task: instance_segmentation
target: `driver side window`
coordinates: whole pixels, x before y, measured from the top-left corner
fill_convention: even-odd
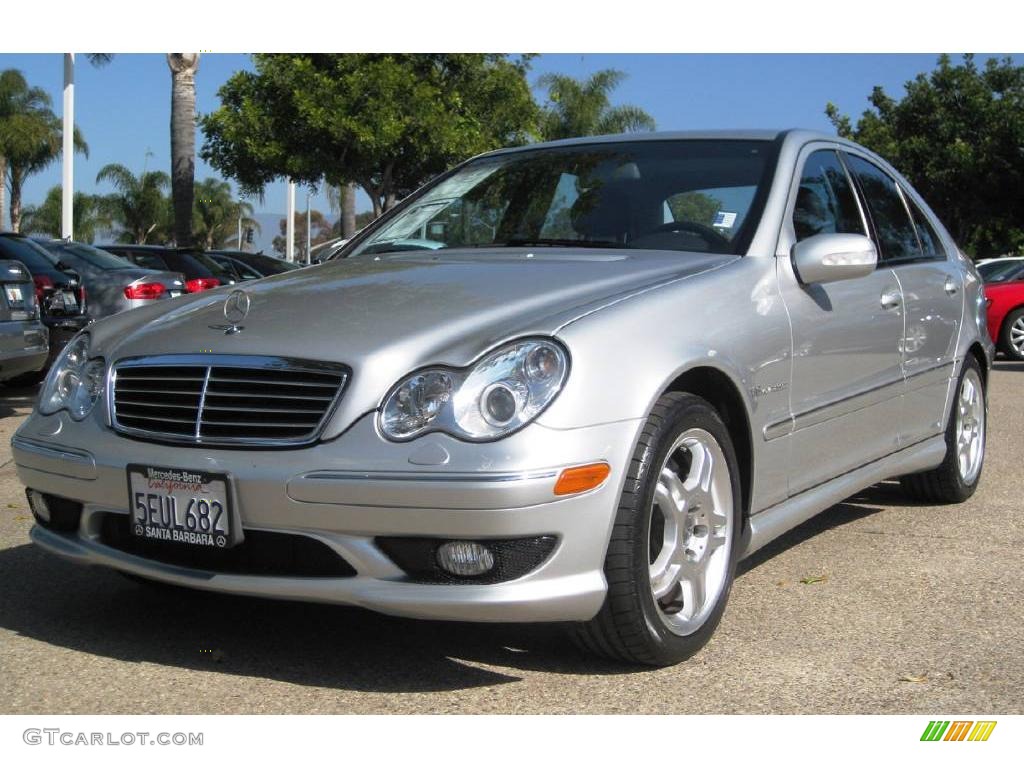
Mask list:
[[[793,225],[797,242],[823,233],[866,234],[864,224],[849,177],[835,152],[831,150],[819,150],[811,154],[806,160],[798,188],[793,215]]]

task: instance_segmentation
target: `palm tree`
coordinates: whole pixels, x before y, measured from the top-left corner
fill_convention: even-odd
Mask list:
[[[250,203],[234,199],[230,184],[218,179],[208,178],[195,185],[194,198],[194,212],[192,229],[196,241],[206,249],[223,248],[228,241],[237,239],[237,226],[240,217],[244,228],[252,228],[258,232],[261,227],[253,217],[254,209]],[[241,242],[236,245],[241,249]]]
[[[108,164],[101,169],[96,178],[97,184],[108,180],[118,192],[104,198],[104,211],[122,230],[118,237],[119,240],[143,245],[151,236],[158,235],[168,226],[170,207],[165,192],[170,185],[170,177],[162,171],[145,171],[136,177],[129,169],[120,164]]]
[[[349,182],[336,186],[327,184],[326,191],[327,200],[332,213],[340,213],[340,218],[338,223],[340,237],[347,239],[351,239],[357,230],[356,221],[357,217],[356,210],[356,196],[357,184],[353,182]]]
[[[21,226],[22,232],[48,235],[55,238],[61,237],[63,232],[62,211],[62,185],[56,185],[49,190],[42,204],[35,206],[28,206],[23,210]],[[92,243],[98,231],[109,228],[111,224],[104,202],[100,197],[81,192],[74,192],[74,230],[77,240]]]
[[[174,237],[179,246],[191,245],[193,237],[192,224],[194,185],[195,145],[195,74],[198,68],[200,55],[196,53],[167,53],[167,60],[172,76],[171,123],[171,159],[172,167],[171,180],[174,216]]]
[[[21,189],[27,177],[42,170],[61,155],[63,136],[61,121],[53,112],[49,95],[40,89],[29,87],[22,74],[16,70],[8,70],[0,74],[0,154],[6,166],[6,177],[10,191],[10,223],[12,231],[19,231],[21,215]],[[88,149],[78,129],[73,129],[71,146],[87,155]]]
[[[542,76],[537,84],[546,90],[548,103],[542,107],[540,127],[543,141],[584,136],[655,130],[655,120],[641,108],[631,105],[610,106],[610,95],[626,77],[626,73],[611,68],[594,73],[587,80],[578,80],[569,76],[552,73]]]

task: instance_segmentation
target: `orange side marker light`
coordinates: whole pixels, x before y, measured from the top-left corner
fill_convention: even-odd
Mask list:
[[[607,463],[601,462],[567,469],[562,471],[554,487],[554,495],[565,495],[576,494],[591,490],[601,485],[608,477],[610,473],[610,467]]]

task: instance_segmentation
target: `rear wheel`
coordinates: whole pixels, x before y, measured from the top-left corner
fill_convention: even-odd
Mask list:
[[[999,349],[1010,358],[1017,361],[1024,361],[1024,306],[1007,314],[1002,325],[999,342]]]
[[[912,498],[933,503],[954,503],[964,501],[974,493],[982,471],[986,441],[987,404],[980,366],[975,357],[968,352],[961,372],[948,421],[945,437],[947,449],[943,463],[937,469],[901,477],[902,490]]]
[[[737,459],[727,430],[717,412],[704,400],[691,394],[669,393],[659,400],[646,424],[635,451],[620,503],[605,563],[608,592],[603,607],[593,620],[574,627],[575,640],[588,651],[623,661],[658,666],[674,664],[689,657],[706,644],[716,628],[725,607],[735,571],[741,517]]]

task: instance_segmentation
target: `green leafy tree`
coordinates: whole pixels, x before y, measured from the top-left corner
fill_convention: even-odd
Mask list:
[[[162,241],[169,235],[172,225],[171,205],[166,193],[170,186],[170,177],[162,171],[145,171],[136,177],[126,166],[118,164],[108,164],[101,169],[96,178],[96,183],[108,182],[114,186],[116,192],[103,198],[104,211],[120,229],[118,241],[139,244]]]
[[[552,140],[595,135],[624,133],[655,130],[656,125],[654,119],[641,108],[631,105],[612,106],[610,101],[611,93],[626,79],[626,73],[611,68],[594,73],[587,80],[579,80],[562,74],[546,74],[539,79],[538,85],[547,91],[547,102],[542,108],[540,123],[541,137],[545,140]]]
[[[29,86],[18,70],[7,70],[0,74],[0,157],[6,168],[6,181],[10,191],[10,224],[13,231],[20,231],[22,188],[26,178],[41,171],[61,155],[62,147],[62,121],[52,112],[50,96],[40,89]],[[88,148],[77,127],[73,137],[75,150],[87,154]]]
[[[250,203],[235,199],[228,183],[218,179],[208,178],[195,185],[192,230],[195,242],[207,249],[224,248],[230,241],[237,241],[239,217],[241,217],[243,231],[248,228],[260,232],[260,225],[253,217],[253,207]],[[235,247],[241,247],[235,242]]]
[[[855,140],[886,158],[912,182],[966,252],[980,258],[1024,249],[1024,155],[1024,67],[1015,66],[1011,59],[990,59],[980,69],[969,54],[956,65],[944,54],[932,72],[920,74],[907,84],[904,98],[895,99],[876,86],[869,97],[870,106],[855,124],[830,102],[825,111],[840,135]]]
[[[311,234],[310,243],[311,247],[330,240],[333,236],[333,229],[331,224],[319,210],[310,210],[310,230]],[[306,212],[295,212],[294,223],[294,243],[296,258],[299,263],[308,261],[306,250]],[[282,256],[286,254],[287,232],[287,218],[281,218],[279,224],[280,235],[273,237],[272,244],[275,252]]]
[[[49,190],[42,204],[35,206],[28,206],[23,210],[21,228],[23,232],[46,235],[57,238],[62,236],[62,188],[58,184]],[[74,192],[74,231],[76,240],[92,243],[99,232],[110,228],[111,222],[105,202],[101,197],[81,192]]]
[[[224,175],[236,179],[247,193],[260,194],[266,184],[281,177],[312,185],[356,182],[369,194],[376,215],[394,205],[396,200],[464,158],[501,146],[525,143],[536,130],[536,108],[526,80],[528,57],[514,59],[502,54],[258,54],[254,56],[255,72],[238,72],[220,89],[221,107],[199,121],[206,137],[200,155]]]

